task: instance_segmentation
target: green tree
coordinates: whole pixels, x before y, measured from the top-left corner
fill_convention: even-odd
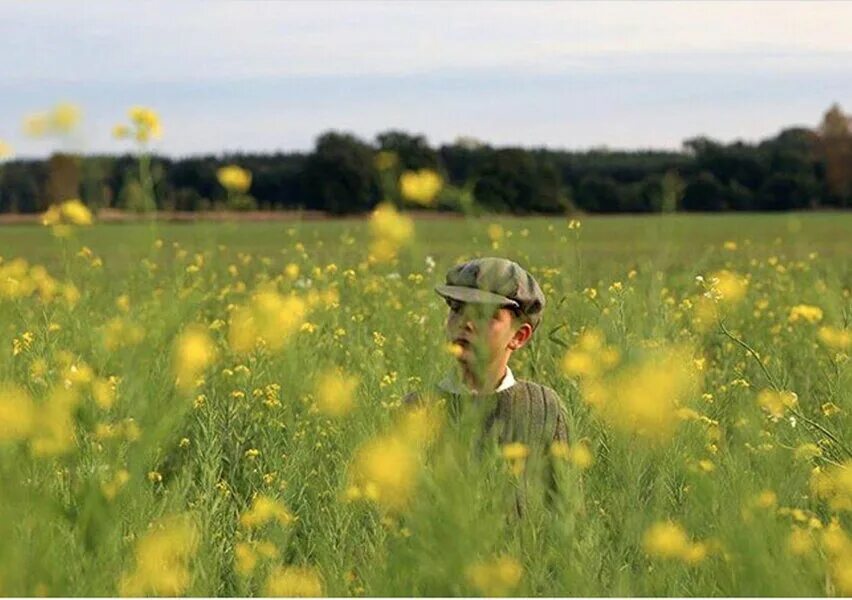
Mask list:
[[[305,193],[306,207],[328,211],[335,214],[362,212],[372,209],[379,201],[379,187],[373,159],[374,149],[353,135],[329,131],[318,138],[315,151],[308,158],[303,176],[303,186]]]

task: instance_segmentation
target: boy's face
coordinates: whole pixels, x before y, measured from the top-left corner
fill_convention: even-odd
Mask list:
[[[457,356],[458,360],[470,369],[487,369],[495,363],[505,361],[510,353],[524,345],[533,329],[528,325],[519,323],[511,309],[492,304],[468,303],[447,299],[449,310],[446,326],[447,339],[461,347],[461,353]]]

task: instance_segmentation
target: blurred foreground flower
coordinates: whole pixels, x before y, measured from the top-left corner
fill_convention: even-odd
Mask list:
[[[319,597],[323,595],[323,584],[315,568],[304,566],[297,566],[289,565],[277,567],[269,574],[264,590],[264,595],[271,597]]]
[[[73,132],[82,120],[82,110],[75,104],[65,102],[57,104],[52,110],[35,113],[27,116],[24,121],[24,131],[29,137],[38,138],[50,135],[65,135]]]
[[[515,476],[520,476],[523,472],[525,468],[526,459],[529,455],[530,451],[529,447],[522,443],[518,442],[514,442],[503,445],[501,449],[502,455],[507,462],[511,473]]]
[[[41,221],[42,225],[52,227],[53,233],[58,237],[65,237],[73,231],[73,226],[90,226],[93,222],[92,214],[88,207],[79,199],[75,198],[64,201],[60,204],[50,206],[44,214],[43,212]]]
[[[357,450],[350,469],[350,485],[346,493],[347,499],[354,500],[362,498],[375,502],[383,509],[390,512],[399,512],[408,505],[413,496],[420,465],[420,458],[415,445],[401,436],[391,434],[378,437],[365,443]]]
[[[374,260],[380,262],[388,262],[394,258],[402,246],[409,241],[413,234],[414,227],[412,220],[408,217],[399,213],[390,203],[382,203],[377,206],[370,217],[369,226],[372,238],[370,253]]]
[[[847,596],[852,595],[852,541],[842,528],[837,520],[833,519],[827,528],[822,532],[822,545],[827,556],[830,560],[829,573],[841,596]]]
[[[247,192],[251,185],[252,179],[251,172],[236,165],[228,165],[217,170],[217,179],[222,186],[230,192],[243,193]]]
[[[817,498],[827,501],[831,509],[835,511],[845,511],[852,512],[852,458],[841,465],[834,465],[825,470],[818,466],[812,472],[810,482],[811,489]]]
[[[558,441],[551,444],[550,453],[553,456],[567,461],[574,466],[581,470],[585,470],[591,467],[594,462],[594,457],[587,443],[583,441],[570,445],[566,442]]]
[[[737,304],[743,299],[746,293],[748,285],[748,280],[744,277],[734,272],[727,270],[721,270],[710,276],[710,288],[708,292],[715,299],[722,302],[730,304]]]
[[[500,556],[491,560],[478,562],[466,568],[466,576],[468,581],[477,591],[481,596],[505,596],[511,593],[518,585],[523,575],[523,569],[521,565],[515,558],[508,556]]]
[[[358,377],[350,376],[335,370],[322,374],[316,382],[316,406],[321,413],[332,417],[341,417],[349,413],[354,405],[354,394],[359,382]]]
[[[439,174],[433,170],[429,169],[423,169],[416,171],[405,171],[400,177],[399,183],[402,197],[410,201],[423,206],[431,206],[434,202],[443,185],[443,180]]]
[[[801,321],[805,321],[809,323],[816,323],[822,320],[823,316],[823,311],[819,307],[810,305],[800,304],[791,308],[789,313],[788,320],[791,323]]]
[[[179,596],[185,593],[191,581],[189,562],[194,556],[197,550],[200,535],[197,527],[188,515],[183,514],[161,519],[137,542],[135,550],[135,568],[122,576],[119,585],[119,594],[123,596],[144,596],[148,595],[167,596]]]
[[[604,343],[603,335],[595,329],[590,329],[583,332],[576,343],[565,354],[562,361],[562,367],[565,374],[576,377],[596,377],[616,365],[621,360],[617,349]]]
[[[833,349],[841,351],[849,349],[852,344],[852,332],[846,329],[841,329],[828,326],[822,326],[818,332],[818,337],[823,344]]]
[[[643,548],[646,554],[656,558],[681,560],[689,564],[697,564],[705,558],[707,553],[706,546],[702,543],[692,543],[683,528],[675,522],[669,521],[655,523],[645,533],[643,537]]]
[[[250,529],[262,526],[270,522],[275,521],[282,525],[288,525],[294,522],[295,518],[281,501],[261,495],[257,495],[253,500],[250,508],[241,515],[240,522],[242,526]]]
[[[246,353],[252,351],[258,343],[263,343],[273,350],[280,350],[292,334],[296,332],[305,320],[309,307],[305,300],[293,294],[285,296],[270,288],[264,288],[257,292],[248,303],[235,309],[231,315],[228,339],[231,350],[238,353]]]
[[[641,361],[613,371],[620,359],[617,350],[604,344],[602,335],[594,330],[584,333],[563,359],[563,370],[566,374],[579,377],[584,401],[589,404],[611,425],[621,430],[634,433],[652,441],[663,441],[669,439],[680,421],[679,410],[684,401],[697,392],[701,374],[694,367],[691,351],[684,347],[662,347],[651,350]]]
[[[772,420],[776,421],[784,416],[785,410],[796,406],[798,401],[797,395],[793,392],[787,391],[778,391],[770,389],[763,389],[758,393],[757,400],[758,405],[765,411],[766,411]]]
[[[35,416],[35,405],[27,392],[18,386],[9,384],[0,384],[0,443],[21,441],[29,437],[32,430]]]
[[[191,325],[182,332],[175,342],[173,361],[173,372],[176,378],[176,385],[184,392],[190,391],[195,387],[197,378],[216,360],[217,352],[214,344],[203,325]]]
[[[49,457],[65,454],[73,450],[76,444],[74,415],[79,399],[74,389],[65,389],[61,387],[55,387],[50,393],[46,402],[41,405],[34,420],[30,443],[33,455]]]
[[[0,161],[2,161],[12,157],[14,153],[12,147],[8,144],[1,140],[0,141]]]
[[[387,171],[396,167],[399,161],[397,153],[390,151],[379,151],[374,158],[374,166],[379,172]]]
[[[130,121],[130,125],[122,124],[118,124],[113,127],[112,133],[114,138],[119,139],[124,139],[132,137],[140,144],[145,144],[153,139],[160,139],[162,135],[162,127],[159,117],[155,111],[149,108],[140,106],[133,106],[128,111],[128,116]]]

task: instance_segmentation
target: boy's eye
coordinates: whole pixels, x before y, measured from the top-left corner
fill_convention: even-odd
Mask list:
[[[458,301],[452,300],[448,300],[447,303],[449,307],[452,312],[457,313],[463,309],[464,303]]]

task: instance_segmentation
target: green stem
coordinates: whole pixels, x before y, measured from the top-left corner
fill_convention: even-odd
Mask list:
[[[733,335],[727,328],[722,320],[719,320],[719,325],[723,334],[746,350],[758,363],[771,386],[776,392],[782,391],[771,374],[761,360],[758,352],[743,340]],[[850,457],[852,457],[852,451],[836,437],[833,433],[817,422],[804,415],[800,411],[790,408],[790,412],[808,425],[817,429],[830,439]]]

